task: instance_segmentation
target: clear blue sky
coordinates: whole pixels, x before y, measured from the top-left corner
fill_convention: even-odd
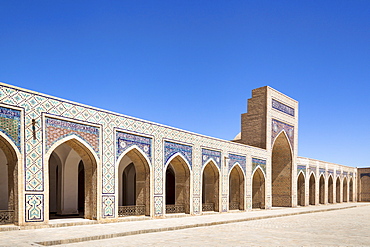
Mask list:
[[[254,88],[268,85],[299,101],[300,105],[299,146],[299,155],[350,166],[370,166],[370,0],[328,1],[249,1],[245,0],[237,1],[123,1],[66,1],[58,0],[10,1],[0,0],[0,81],[82,103],[199,133],[228,140],[233,138],[240,130],[240,114],[246,112],[246,102]]]

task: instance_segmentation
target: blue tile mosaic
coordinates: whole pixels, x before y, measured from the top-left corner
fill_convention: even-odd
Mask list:
[[[179,153],[183,155],[189,164],[192,169],[192,147],[190,146],[185,145],[171,142],[167,141],[165,141],[164,146],[164,154],[165,160],[164,165],[166,165],[169,159],[170,161],[171,157]]]
[[[289,141],[292,147],[292,148],[294,152],[294,128],[293,126],[282,122],[275,119],[272,119],[272,128],[271,137],[272,143],[279,134],[284,130],[287,135]]]
[[[266,160],[264,160],[256,158],[252,158],[252,173],[253,173],[257,167],[260,167],[264,173],[265,175],[266,173]]]
[[[136,146],[141,149],[142,152],[146,154],[149,159],[150,160],[151,160],[152,154],[151,147],[152,143],[152,139],[148,137],[141,136],[117,131],[116,134],[116,158],[117,158],[128,149],[133,146]]]
[[[272,108],[280,111],[294,117],[294,109],[276,100],[272,99]]]
[[[221,152],[207,149],[202,149],[202,164],[203,166],[211,159],[215,162],[217,166],[221,169]]]
[[[310,174],[312,172],[316,174],[316,167],[314,166],[310,166],[309,168]]]
[[[240,163],[239,164],[244,172],[245,174],[246,172],[246,156],[244,156],[233,154],[229,154],[229,173],[231,169],[236,163]]]
[[[370,173],[361,173],[360,175],[360,179],[361,178],[365,176],[370,177]]]
[[[21,112],[17,110],[12,109],[3,107],[0,107],[0,131],[2,132],[14,142],[15,146],[17,146],[20,151],[21,136],[20,131],[21,133]]]
[[[319,172],[320,174],[324,174],[325,176],[326,172],[326,169],[324,168],[319,168]]]
[[[26,194],[25,197],[26,210],[25,211],[25,221],[28,222],[41,222],[45,219],[43,219],[44,207],[43,208],[44,202],[44,195],[42,194]]]
[[[297,174],[298,174],[302,171],[305,176],[306,174],[306,166],[304,165],[297,165]]]

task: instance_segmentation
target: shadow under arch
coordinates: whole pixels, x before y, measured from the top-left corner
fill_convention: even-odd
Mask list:
[[[292,155],[292,150],[291,145],[286,133],[283,129],[278,135],[273,142],[272,151],[272,206],[283,207],[291,207],[292,205]]]
[[[139,215],[143,215],[150,216],[150,184],[151,164],[146,154],[138,147],[135,145],[124,151],[118,158],[116,167],[118,176],[118,197],[119,205],[118,216]]]
[[[297,180],[297,204],[300,206],[305,206],[305,177],[303,172],[301,171],[300,170]]]
[[[59,148],[66,145],[77,154],[82,162],[83,184],[84,200],[83,204],[84,210],[84,218],[87,219],[96,220],[98,215],[97,216],[98,186],[98,165],[99,159],[95,152],[88,143],[76,135],[70,135],[58,141],[52,145],[48,151],[45,156],[45,160],[49,163],[48,169],[49,177],[50,175],[49,170],[51,166],[50,162],[52,154]],[[66,165],[62,162],[62,166],[58,168],[61,173],[62,179],[67,178],[63,175]],[[65,193],[62,193],[61,200],[66,197]],[[60,184],[62,190],[64,185],[62,180],[61,185]],[[78,166],[78,169],[81,169],[81,161]],[[49,181],[49,188],[51,181]]]
[[[202,169],[202,211],[214,211],[219,212],[219,191],[220,171],[218,167],[213,159],[209,159],[205,164]]]
[[[334,191],[333,182],[333,178],[331,174],[330,174],[328,178],[328,203],[333,203],[334,201],[334,196],[333,189]]]
[[[254,171],[252,175],[252,208],[259,208],[264,209],[265,207],[265,175],[263,171],[262,171],[260,167],[257,167]]]
[[[168,160],[164,168],[165,174],[165,186],[166,213],[183,213],[190,214],[190,189],[191,169],[185,157],[181,153],[176,153]]]
[[[315,174],[312,172],[309,179],[309,204],[311,205],[315,205],[316,203],[316,181]]]
[[[339,175],[336,180],[336,202],[339,203],[341,202],[341,181]]]
[[[319,204],[325,204],[325,179],[323,174],[321,174],[319,178]]]
[[[344,177],[343,182],[343,202],[348,202],[348,190],[347,179],[348,178]]]
[[[0,225],[5,224],[19,224],[19,197],[18,188],[19,170],[20,166],[19,162],[22,160],[21,155],[18,149],[14,144],[12,140],[4,134],[5,133],[0,132],[0,195]]]
[[[353,202],[354,201],[353,194],[353,180],[351,176],[349,184],[349,202]]]
[[[245,186],[245,175],[239,163],[235,163],[231,169],[229,173],[229,210],[244,210],[245,208],[244,202]]]

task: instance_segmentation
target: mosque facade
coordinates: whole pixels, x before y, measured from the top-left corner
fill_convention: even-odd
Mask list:
[[[76,216],[100,222],[114,222],[128,216],[143,215],[153,218],[167,217],[174,214],[202,215],[208,212],[221,213],[278,207],[291,207],[370,200],[370,170],[340,165],[298,156],[298,102],[268,86],[252,90],[252,96],[248,101],[248,111],[241,115],[241,132],[231,141],[206,136],[73,102],[6,84],[0,82],[0,224],[13,224],[21,226],[45,225],[55,218]]]

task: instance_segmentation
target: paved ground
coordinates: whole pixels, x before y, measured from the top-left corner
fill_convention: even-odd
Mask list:
[[[254,211],[250,212],[223,214],[189,217],[104,224],[16,231],[0,232],[0,246],[35,246],[43,244],[53,244],[75,242],[71,244],[64,244],[64,246],[189,246],[329,246],[370,246],[370,204],[345,203],[325,206],[317,206]],[[77,242],[83,240],[95,239],[107,238],[100,240]],[[200,225],[210,225],[205,227],[195,227]],[[223,224],[234,221],[238,223]]]

